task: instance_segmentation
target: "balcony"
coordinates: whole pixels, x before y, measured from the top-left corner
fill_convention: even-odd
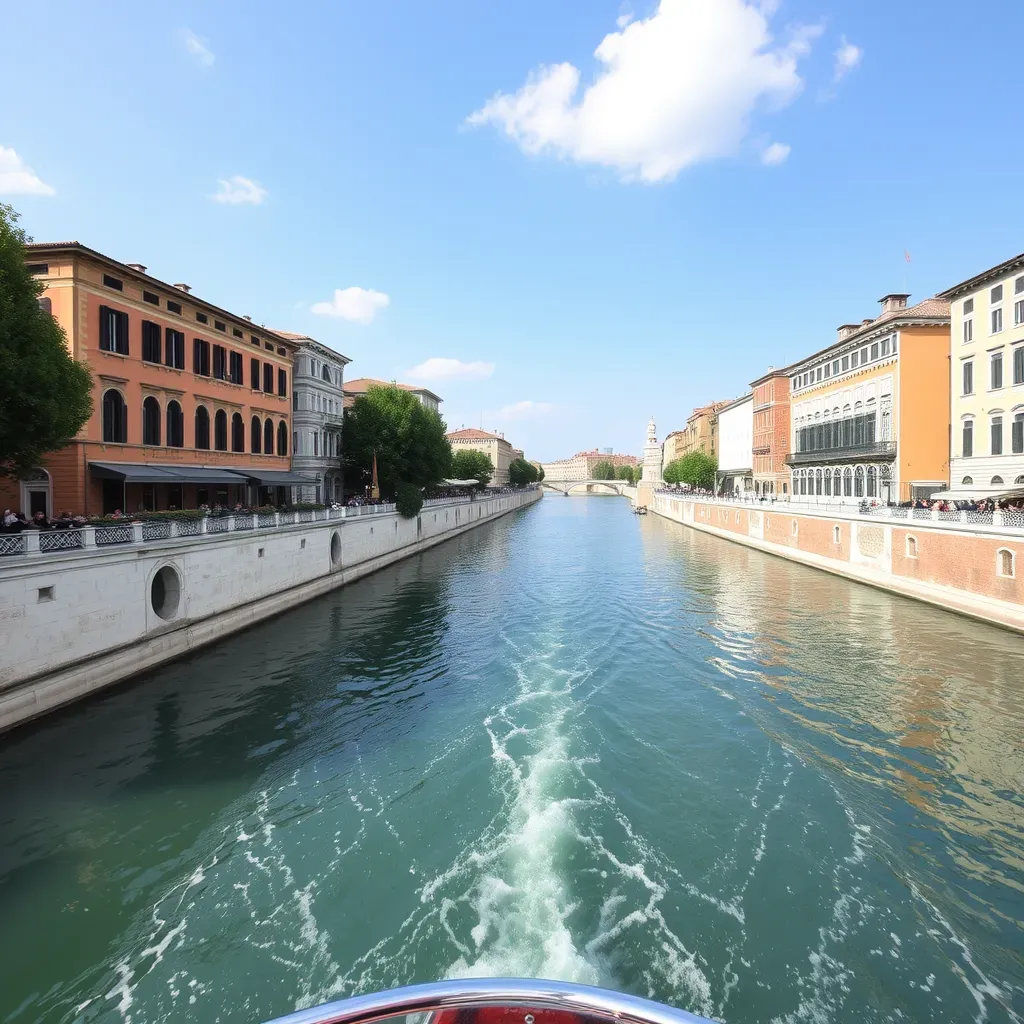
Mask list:
[[[877,441],[868,444],[850,445],[834,448],[828,448],[792,453],[786,457],[786,463],[791,466],[831,464],[847,462],[856,462],[874,459],[890,460],[896,457],[896,443],[891,441]]]

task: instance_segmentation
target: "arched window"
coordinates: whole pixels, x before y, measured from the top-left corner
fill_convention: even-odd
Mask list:
[[[865,474],[863,467],[859,466],[855,468],[854,479],[854,496],[859,497],[864,497]]]
[[[852,487],[853,477],[851,469],[848,466],[843,472],[843,493],[846,497],[852,496]]]
[[[127,408],[121,393],[115,389],[109,389],[104,393],[102,401],[102,419],[103,441],[109,443],[127,443]]]
[[[159,403],[155,397],[147,396],[143,403],[143,445],[161,445],[161,412]]]
[[[261,453],[262,433],[262,424],[259,416],[253,416],[251,422],[251,435],[250,452],[257,454]]]
[[[228,445],[228,432],[227,415],[224,410],[218,410],[215,415],[214,428],[214,446],[217,451],[227,451]]]
[[[823,494],[823,485],[822,470],[818,468],[815,473],[815,494],[819,496]]]
[[[918,556],[918,547],[916,538],[912,536],[907,536],[906,541],[906,557],[916,559]]]
[[[184,447],[184,428],[183,415],[180,404],[173,400],[168,403],[166,413],[167,427],[166,434],[168,446]]]
[[[833,494],[838,497],[841,496],[841,471],[837,468],[833,470]]]
[[[1012,578],[1015,576],[1014,554],[1010,549],[1003,548],[998,550],[996,558],[996,571],[998,576]]]
[[[824,485],[824,493],[827,497],[832,495],[832,475],[831,470],[826,469],[824,472],[823,487]]]
[[[990,486],[996,486],[1003,485],[1004,482],[1001,476],[996,475],[992,477],[990,482]]]
[[[231,435],[232,439],[232,452],[244,452],[245,448],[244,439],[244,422],[240,413],[235,412],[232,417]]]
[[[285,456],[288,454],[287,449],[288,445],[287,432],[287,423],[283,420],[279,422],[277,432],[277,456]]]
[[[205,406],[199,405],[196,410],[195,417],[195,448],[206,450],[210,449],[210,424],[209,413]]]
[[[962,485],[973,485],[974,481],[973,482],[973,477],[969,476],[965,476],[962,480]],[[1018,479],[1024,479],[1023,477]]]
[[[877,471],[876,467],[872,466],[867,469],[867,496],[872,498],[877,497],[878,490],[877,487]]]
[[[274,452],[274,428],[272,420],[268,417],[265,422],[264,427],[264,437],[263,450],[265,454],[272,455]]]
[[[1016,477],[1014,481],[1015,484],[1024,484],[1024,475],[1023,475]]]

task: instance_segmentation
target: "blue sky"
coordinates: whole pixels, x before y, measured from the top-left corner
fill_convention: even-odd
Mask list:
[[[656,415],[660,436],[683,425],[693,405],[741,394],[753,378],[829,343],[838,324],[874,315],[881,294],[906,288],[920,299],[1024,250],[1019,54],[1024,3],[996,0],[969,14],[952,0],[647,0],[520,0],[506,4],[437,0],[74,5],[60,0],[42,22],[31,4],[7,5],[0,82],[0,200],[14,205],[37,240],[78,239],[265,324],[309,333],[353,358],[349,376],[421,379],[444,398],[447,423],[499,429],[530,456],[550,460],[596,444],[639,453],[648,416]]]

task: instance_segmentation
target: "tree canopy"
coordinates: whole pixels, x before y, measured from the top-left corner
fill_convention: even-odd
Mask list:
[[[509,478],[511,486],[521,487],[538,482],[541,478],[539,469],[523,458],[516,458],[509,464]]]
[[[451,469],[452,478],[461,480],[476,479],[480,489],[484,489],[493,477],[494,467],[489,456],[482,452],[470,449],[461,449],[453,455]]]
[[[616,471],[611,461],[606,460],[602,460],[596,463],[592,471],[594,479],[601,480],[612,480],[616,479]]]
[[[666,482],[673,484],[687,484],[691,486],[706,489],[713,489],[715,485],[715,476],[717,469],[717,461],[712,457],[701,451],[695,451],[671,462],[666,466],[663,474]]]
[[[73,359],[62,326],[39,304],[43,286],[27,272],[25,246],[28,238],[17,224],[18,216],[12,207],[0,203],[0,367],[0,475],[19,477],[42,462],[44,456],[70,442],[92,413],[91,376],[87,368]]]
[[[349,482],[362,486],[371,484],[373,460],[376,453],[379,484],[382,496],[393,499],[400,484],[407,483],[422,488],[435,486],[450,475],[452,466],[451,446],[446,436],[445,423],[438,413],[424,407],[412,394],[392,385],[370,387],[366,394],[358,397],[350,408],[345,410],[342,461]]]

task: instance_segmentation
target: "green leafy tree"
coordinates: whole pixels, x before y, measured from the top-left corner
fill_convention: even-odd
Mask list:
[[[616,475],[614,465],[609,461],[605,460],[601,460],[594,465],[593,474],[593,478],[599,480],[614,480]]]
[[[418,515],[423,505],[423,494],[418,486],[408,483],[399,483],[396,492],[396,507],[399,514],[405,518],[412,518]]]
[[[413,395],[392,385],[370,387],[344,414],[344,441],[342,462],[349,480],[361,487],[371,483],[374,453],[376,457],[379,484],[382,496],[393,500],[400,484],[412,484],[419,488],[434,487],[451,474],[452,455],[444,421],[437,413],[424,407]]]
[[[717,461],[712,457],[701,451],[695,451],[671,462],[665,467],[663,474],[665,481],[671,484],[685,484],[695,487],[706,489],[713,489],[715,485],[715,477],[717,469]]]
[[[19,477],[42,462],[46,454],[61,448],[71,441],[92,413],[91,375],[85,366],[73,360],[62,326],[38,303],[43,287],[27,271],[25,245],[29,238],[17,225],[18,216],[12,207],[0,203],[0,367],[0,476]]]
[[[542,465],[538,464],[534,466],[537,473],[537,482],[542,482],[545,477],[545,472]]]
[[[634,479],[633,474],[633,467],[629,465],[623,465],[618,468],[617,473],[617,477],[618,479],[632,484]]]
[[[482,452],[469,449],[461,449],[453,455],[451,470],[452,478],[463,480],[476,479],[479,490],[485,488],[493,477],[494,467],[489,456]]]
[[[538,468],[523,458],[516,458],[509,464],[509,477],[511,486],[523,487],[538,481]]]

